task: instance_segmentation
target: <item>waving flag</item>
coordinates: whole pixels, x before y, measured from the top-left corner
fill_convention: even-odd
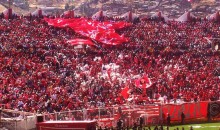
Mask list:
[[[145,96],[146,96],[147,89],[151,87],[152,85],[151,81],[150,80],[146,74],[143,75],[143,76],[135,80],[135,85],[139,90],[140,92],[141,90],[142,95]]]
[[[126,87],[122,89],[121,94],[125,99],[128,99],[129,95],[128,91],[129,93],[129,89],[130,88]]]
[[[84,45],[95,46],[95,44],[91,41],[87,39],[71,39],[73,40],[68,40],[67,43],[69,43],[73,45]]]
[[[143,76],[135,80],[135,86],[140,88],[142,84],[142,88],[143,86],[146,88],[147,88],[151,87],[152,83],[151,81],[145,73]]]
[[[129,40],[122,35],[120,35],[114,30],[126,27],[131,25],[131,24],[124,22],[117,22],[113,23],[109,22],[101,22],[90,20],[84,18],[76,19],[64,19],[60,18],[54,19],[49,19],[45,18],[45,21],[48,22],[48,26],[49,25],[62,28],[66,27],[70,27],[72,29],[76,32],[82,35],[95,40],[101,43],[108,45],[118,45],[120,44],[128,41]]]

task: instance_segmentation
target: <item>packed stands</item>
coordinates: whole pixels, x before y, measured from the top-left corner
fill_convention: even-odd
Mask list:
[[[211,43],[207,41],[207,38],[219,37],[219,23],[205,20],[182,23],[174,21],[165,22],[150,19],[141,21],[131,26],[116,30],[116,32],[128,38],[128,42],[115,46],[102,46],[100,42],[93,41],[96,47],[87,47],[77,48],[66,41],[76,38],[87,39],[87,37],[81,35],[68,28],[57,28],[49,25],[42,19],[27,19],[22,17],[8,20],[2,18],[0,21],[0,38],[1,42],[0,49],[0,77],[1,81],[0,92],[0,104],[6,104],[5,108],[15,109],[32,112],[55,112],[102,106],[110,106],[118,104],[124,104],[129,102],[135,104],[151,104],[157,101],[168,103],[180,101],[185,102],[191,102],[215,100],[219,100],[220,96],[220,80],[219,75],[220,67],[219,51],[213,49]]]

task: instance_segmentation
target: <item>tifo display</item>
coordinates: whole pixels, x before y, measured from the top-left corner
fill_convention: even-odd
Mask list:
[[[77,130],[92,130],[98,127],[132,127],[139,123],[140,127],[147,125],[165,125],[169,126],[176,123],[183,124],[187,122],[200,121],[215,121],[220,119],[220,67],[219,34],[220,18],[218,12],[207,18],[197,18],[190,12],[185,13],[177,19],[170,19],[161,12],[149,17],[139,17],[130,11],[124,14],[122,18],[118,19],[111,17],[105,17],[102,11],[100,11],[90,18],[84,17],[75,17],[73,10],[70,16],[66,17],[44,16],[42,11],[37,17],[31,14],[28,16],[17,16],[10,7],[7,11],[0,14],[0,105],[3,108],[1,112],[2,116],[19,118],[19,123],[14,120],[13,124],[25,124],[22,128],[27,127],[31,128],[33,126],[26,124],[37,118],[37,126],[38,130],[72,129]],[[16,114],[11,114],[9,109],[16,111]],[[30,121],[29,113],[33,114]],[[35,116],[42,113],[42,117]],[[8,120],[4,119],[6,125]],[[27,116],[24,112],[28,112]]]

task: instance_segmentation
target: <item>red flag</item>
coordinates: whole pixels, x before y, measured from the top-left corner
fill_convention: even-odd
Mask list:
[[[142,78],[144,80],[145,84],[149,84],[150,82],[148,77],[145,73]]]
[[[129,92],[128,94],[129,89],[130,88],[126,87],[122,89],[121,94],[126,100],[129,96]]]
[[[73,40],[68,40],[67,43],[69,43],[73,45],[84,45],[95,46],[95,44],[91,41],[87,39],[71,39]]]
[[[149,88],[151,85],[152,84],[150,80],[146,74],[145,74],[140,78],[136,79],[135,82],[136,87],[141,87],[140,84],[141,86],[142,84],[142,89],[144,85],[145,88]]]
[[[65,27],[69,27],[75,31],[76,32],[84,36],[88,37],[97,41],[104,44],[111,45],[117,45],[128,41],[129,40],[122,35],[120,35],[114,30],[128,26],[132,25],[125,22],[114,23],[108,22],[101,22],[89,20],[84,18],[76,19],[63,19],[59,18],[55,19],[49,19],[45,18],[45,21],[48,22],[48,26],[49,25],[62,28]]]
[[[135,82],[136,87],[140,87],[140,79],[136,79]]]

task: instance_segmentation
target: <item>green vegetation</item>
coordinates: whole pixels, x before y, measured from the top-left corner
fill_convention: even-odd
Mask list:
[[[193,130],[220,130],[220,122],[218,123],[210,123],[200,124],[182,125],[171,126],[169,130],[176,130],[178,126],[179,130],[182,130],[182,127],[184,127],[184,130],[190,130],[191,125],[193,128]],[[151,127],[151,129],[154,129],[154,127]],[[163,128],[166,129],[166,127]]]

